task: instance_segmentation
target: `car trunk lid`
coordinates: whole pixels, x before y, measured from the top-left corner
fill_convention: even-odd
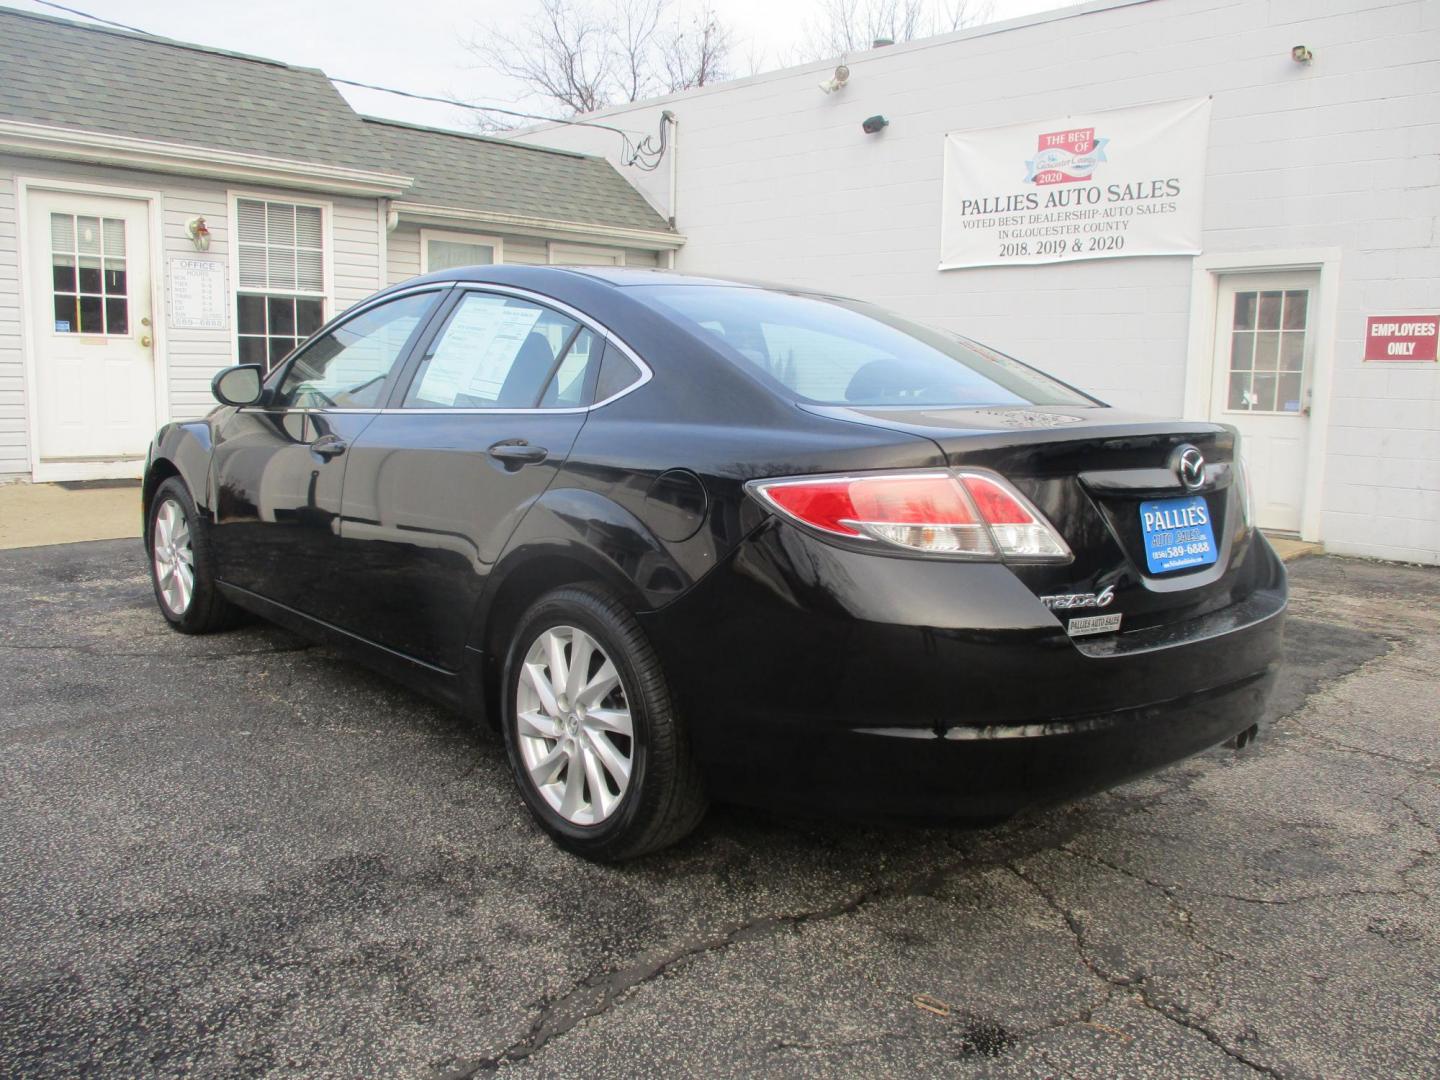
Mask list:
[[[1059,531],[1075,556],[1069,564],[1012,564],[1013,570],[1074,634],[1089,627],[1073,620],[1102,614],[1121,615],[1124,630],[1139,629],[1192,618],[1243,599],[1243,584],[1232,571],[1244,560],[1251,545],[1234,464],[1235,436],[1230,428],[1207,422],[1157,420],[1106,407],[1006,406],[955,408],[804,406],[807,410],[840,420],[886,427],[928,437],[940,447],[951,466],[994,470],[1023,492]],[[1204,462],[1189,487],[1180,476],[1179,456],[1192,446]],[[1213,561],[1199,551],[1208,525]]]

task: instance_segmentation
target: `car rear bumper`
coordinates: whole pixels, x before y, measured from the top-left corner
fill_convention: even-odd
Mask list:
[[[1094,792],[1200,752],[1256,724],[1264,713],[1279,657],[1286,594],[1283,569],[1265,544],[1253,545],[1241,600],[1184,622],[1125,634],[1069,639],[1059,622],[1005,566],[876,557],[832,548],[784,527],[754,536],[684,599],[642,618],[664,661],[678,705],[690,723],[712,796],[720,800],[847,816],[993,819]]]
[[[846,729],[816,733],[798,725],[769,730],[767,756],[784,767],[760,765],[751,754],[721,770],[715,797],[728,801],[869,819],[903,817],[983,821],[1001,820],[1028,809],[1086,796],[1146,774],[1210,748],[1260,720],[1274,680],[1273,667],[1235,683],[1164,702],[1087,717],[1062,718],[1038,725],[955,727],[942,734],[914,729]]]

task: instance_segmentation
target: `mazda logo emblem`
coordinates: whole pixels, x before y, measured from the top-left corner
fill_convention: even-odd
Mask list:
[[[1205,462],[1202,454],[1195,446],[1184,446],[1179,450],[1176,466],[1177,475],[1186,489],[1195,490],[1203,486],[1205,481]]]

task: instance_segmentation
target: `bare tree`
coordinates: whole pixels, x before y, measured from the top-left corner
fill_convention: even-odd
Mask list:
[[[655,55],[659,41],[657,34],[667,0],[623,0],[615,5],[612,21],[613,48],[618,58],[621,72],[619,88],[625,100],[635,101],[655,94],[659,88],[655,64]]]
[[[993,10],[993,0],[818,0],[817,19],[806,42],[806,53],[809,59],[828,58],[871,48],[876,41],[900,42],[956,30],[988,20]]]
[[[733,77],[729,66],[733,45],[731,30],[721,22],[712,7],[707,5],[686,24],[677,19],[670,31],[661,40],[659,56],[665,74],[668,92],[672,93],[726,80]]]
[[[932,34],[944,34],[991,21],[994,17],[994,0],[938,0],[935,10],[932,15]]]
[[[539,0],[540,10],[515,38],[489,28],[473,39],[469,48],[488,64],[574,113],[590,112],[608,104],[615,57],[611,38],[612,28],[590,9],[561,0]]]
[[[574,115],[614,104],[708,84],[729,77],[728,63],[732,47],[731,33],[708,4],[689,21],[670,16],[672,0],[539,0],[539,11],[514,35],[483,26],[469,45],[483,63],[520,83],[530,93],[548,99]]]

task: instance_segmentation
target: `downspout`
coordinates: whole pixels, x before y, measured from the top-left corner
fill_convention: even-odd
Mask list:
[[[678,121],[673,112],[666,110],[662,114],[662,122],[668,122],[670,129],[669,197],[668,201],[669,223],[671,230],[676,229],[677,214],[678,173],[677,168],[678,144]],[[667,251],[667,267],[673,269],[675,265],[676,250],[672,248]]]

